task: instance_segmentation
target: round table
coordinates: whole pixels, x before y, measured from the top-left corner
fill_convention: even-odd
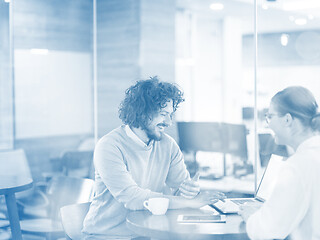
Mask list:
[[[18,176],[0,176],[0,195],[5,195],[6,204],[11,228],[12,236],[13,239],[18,240],[22,239],[22,238],[19,219],[17,206],[16,202],[15,193],[18,192],[23,191],[32,187],[33,183],[32,179],[28,177]]]
[[[168,210],[166,215],[161,215],[159,216],[153,215],[148,211],[133,211],[128,214],[126,221],[127,227],[140,236],[150,237],[154,239],[191,239],[196,240],[201,239],[249,239],[246,233],[245,225],[240,216],[236,215],[227,215],[226,219],[226,223],[182,223],[177,221],[178,215],[182,214],[187,215],[200,215],[204,214],[204,211],[199,209],[181,209],[177,210]],[[210,212],[206,212],[205,214],[210,214]]]

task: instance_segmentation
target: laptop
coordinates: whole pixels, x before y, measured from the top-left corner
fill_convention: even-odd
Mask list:
[[[220,200],[216,203],[209,205],[221,213],[226,214],[232,214],[238,213],[240,209],[240,205],[249,202],[258,202],[262,203],[269,198],[276,183],[278,174],[280,170],[283,163],[283,157],[273,154],[271,157],[262,177],[261,178],[259,185],[254,198],[228,198],[223,201]]]

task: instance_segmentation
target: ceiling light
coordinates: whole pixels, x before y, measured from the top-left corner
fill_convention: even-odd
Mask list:
[[[213,3],[210,5],[210,9],[215,10],[223,10],[224,9],[224,5],[221,3]]]
[[[297,18],[296,20],[295,18],[295,22],[294,20],[295,24],[300,25],[305,25],[307,23],[307,19],[303,18]]]
[[[282,46],[287,46],[289,38],[289,35],[287,34],[281,34],[280,41]]]
[[[314,18],[315,17],[311,14],[309,14],[308,17],[309,20],[313,20]]]
[[[262,9],[267,10],[268,8],[267,4],[263,4],[262,7]]]
[[[4,0],[4,2],[9,3],[10,3],[10,0]]]
[[[305,1],[295,0],[297,1],[290,0],[292,1],[285,1],[283,4],[283,10],[288,11],[294,11],[298,10],[309,9],[320,8],[320,1],[311,1],[313,0]]]

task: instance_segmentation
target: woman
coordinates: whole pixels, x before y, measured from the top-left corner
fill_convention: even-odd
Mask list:
[[[270,198],[257,210],[256,206],[243,205],[240,212],[241,215],[246,222],[246,227],[248,235],[251,239],[283,239],[290,235],[291,239],[307,240],[308,239],[320,239],[320,138],[319,134],[320,124],[320,115],[318,111],[318,105],[314,97],[310,91],[303,87],[296,86],[294,87],[289,87],[279,92],[272,98],[266,118],[268,124],[275,134],[275,140],[277,144],[287,145],[293,148],[296,152],[283,164],[283,168]]]

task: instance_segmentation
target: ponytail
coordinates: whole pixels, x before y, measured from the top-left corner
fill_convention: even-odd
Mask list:
[[[314,131],[320,131],[320,114],[318,111],[318,105],[312,93],[307,89],[303,87],[299,86],[291,86],[293,87],[288,87],[274,95],[271,101],[274,103],[279,114],[284,115],[287,113],[289,113],[294,117],[298,118],[302,124],[306,127],[310,128]]]
[[[316,131],[320,131],[320,113],[315,114],[312,118],[311,117],[310,125],[312,129]]]

